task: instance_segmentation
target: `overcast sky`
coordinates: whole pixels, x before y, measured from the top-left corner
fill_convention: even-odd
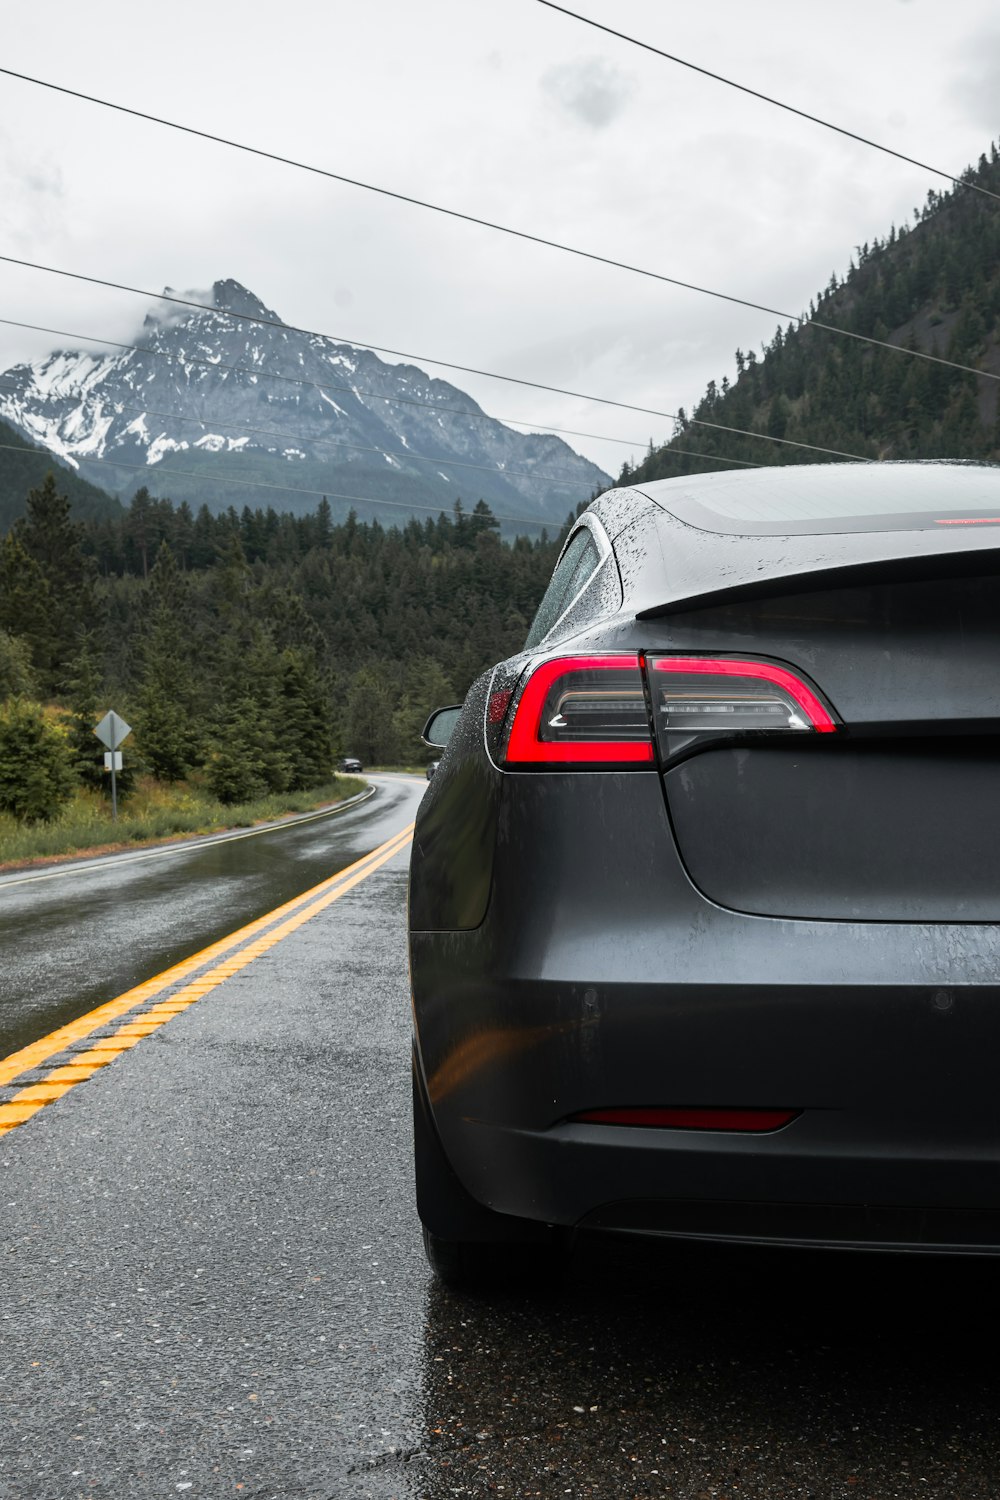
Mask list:
[[[285,155],[794,313],[846,266],[855,246],[903,222],[941,180],[717,84],[526,0],[284,0],[283,5],[175,0],[169,7],[122,0],[35,0],[6,16],[3,65]],[[241,280],[287,321],[346,339],[439,358],[667,411],[694,405],[709,379],[734,374],[733,352],[772,337],[776,319],[561,254],[0,77],[0,252],[143,287],[202,288],[225,276]],[[710,6],[654,0],[567,0],[584,14],[958,174],[1000,135],[1000,14],[984,0],[716,0]],[[146,312],[142,299],[0,264],[0,317],[128,341]],[[646,443],[669,437],[671,422],[473,377],[450,376],[493,414]],[[0,326],[0,368],[74,342]],[[572,444],[614,474],[629,449],[583,437]]]

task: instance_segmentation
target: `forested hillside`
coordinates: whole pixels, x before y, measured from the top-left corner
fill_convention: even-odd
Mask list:
[[[78,777],[100,786],[102,749],[91,730],[108,706],[116,708],[136,729],[127,755],[132,768],[167,782],[200,775],[219,799],[232,802],[321,783],[329,774],[335,754],[350,752],[370,764],[422,758],[419,731],[430,708],[460,699],[478,672],[521,646],[555,560],[556,541],[502,540],[487,505],[392,529],[350,518],[336,526],[324,501],[312,515],[298,517],[251,509],[216,516],[139,493],[121,517],[78,524],[52,475],[28,496],[26,516],[11,528],[0,546],[0,703],[31,699],[61,706]],[[4,748],[14,734],[0,707],[0,809],[4,804]]]
[[[1000,363],[1000,203],[958,186],[947,193],[930,192],[912,227],[891,228],[885,239],[859,246],[843,281],[835,276],[809,309],[810,316],[854,333],[938,355],[984,373],[972,375],[808,326],[779,328],[761,355],[736,350],[736,382],[710,383],[705,395],[668,445],[651,452],[638,468],[624,467],[622,481],[664,478],[716,468],[715,462],[674,453],[673,446],[694,447],[719,458],[778,464],[822,461],[823,455],[716,430],[699,422],[735,427],[870,458],[1000,458],[998,403]],[[964,179],[1000,195],[1000,157],[995,146]]]
[[[0,534],[6,531],[17,517],[23,515],[26,493],[31,486],[41,484],[47,472],[54,468],[52,454],[29,441],[5,422],[0,419]],[[70,500],[76,517],[93,518],[120,516],[122,509],[119,501],[67,469],[58,470],[60,487]]]

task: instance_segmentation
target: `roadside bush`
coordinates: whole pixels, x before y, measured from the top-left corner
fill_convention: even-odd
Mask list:
[[[32,673],[30,647],[24,640],[6,630],[0,629],[0,701],[16,695],[37,691]]]
[[[55,817],[72,797],[77,785],[72,766],[71,752],[64,734],[47,718],[42,707],[22,698],[15,698],[0,706],[0,808],[23,822],[47,821]]]

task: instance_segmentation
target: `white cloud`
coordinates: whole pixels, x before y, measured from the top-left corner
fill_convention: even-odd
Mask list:
[[[629,102],[635,83],[630,75],[619,71],[602,58],[594,57],[560,65],[547,71],[540,80],[543,91],[561,108],[592,129],[604,129],[622,114]]]
[[[959,71],[949,84],[949,94],[954,103],[962,109],[969,120],[986,132],[991,141],[1000,135],[1000,28],[992,26],[966,42],[960,51]]]
[[[149,69],[158,41],[156,13],[129,0],[96,0],[75,9],[61,0],[32,0],[6,39],[5,65],[276,153],[795,313],[847,264],[852,248],[901,223],[939,180],[613,39],[586,36],[579,24],[535,4],[470,6],[467,0],[382,0],[368,7],[285,0],[278,33],[264,0],[246,0],[234,31],[229,7],[171,0],[176,34],[195,38],[178,67]],[[733,352],[772,337],[776,319],[511,238],[8,79],[8,137],[0,136],[0,198],[11,255],[144,288],[204,286],[232,276],[294,324],[660,410],[692,409],[710,378],[733,377]],[[950,0],[944,44],[938,3],[899,5],[884,0],[717,0],[713,6],[665,6],[661,0],[616,0],[614,21],[623,31],[920,158],[960,172],[1000,128],[992,112],[989,58],[1000,57],[993,0]],[[0,263],[0,317],[129,340],[147,307],[141,298]],[[428,367],[499,415],[637,439],[666,438],[671,423],[590,402]],[[0,327],[0,369],[73,341]],[[615,471],[628,450],[571,438],[593,460]],[[260,35],[274,42],[262,65]]]

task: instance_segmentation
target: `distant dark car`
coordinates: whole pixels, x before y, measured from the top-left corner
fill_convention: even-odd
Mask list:
[[[363,766],[361,761],[354,757],[345,757],[341,760],[339,768],[342,773],[349,774],[356,774],[363,772]]]
[[[796,466],[674,479],[606,493],[581,516],[566,543],[523,650],[475,682],[452,730],[432,717],[426,737],[449,748],[417,814],[409,893],[417,1197],[430,1262],[445,1279],[471,1281],[557,1260],[574,1228],[709,1240],[1000,1253],[1000,1128],[996,1077],[1000,1012],[1000,470],[978,465],[874,464]]]
[[[432,780],[440,765],[440,760],[436,759],[429,762],[426,767],[425,774],[428,781]]]

